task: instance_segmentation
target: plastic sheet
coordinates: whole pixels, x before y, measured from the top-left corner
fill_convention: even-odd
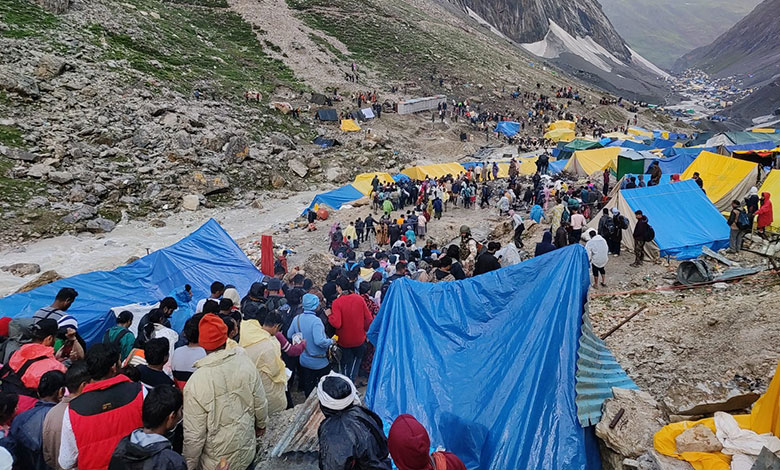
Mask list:
[[[513,137],[519,132],[520,128],[520,123],[511,121],[502,121],[497,123],[495,130],[495,132],[503,134],[508,137]]]
[[[767,192],[771,194],[773,199],[780,199],[780,170],[771,170],[761,187],[759,193]],[[770,228],[774,231],[780,231],[780,203],[773,204],[773,221]]]
[[[377,346],[365,402],[387,422],[404,413],[411,413],[430,431],[432,446],[441,445],[458,455],[469,469],[485,470],[528,469],[563,470],[599,468],[598,450],[590,430],[579,426],[575,401],[575,378],[578,344],[589,279],[589,264],[584,247],[576,245],[552,252],[545,256],[462,281],[428,284],[403,279],[393,283],[369,332],[369,339]]]
[[[703,181],[707,196],[720,211],[730,210],[732,200],[741,200],[756,183],[758,174],[758,168],[757,164],[705,151],[700,154],[681,176],[681,180],[692,178],[694,172],[698,172]]]
[[[110,310],[115,307],[137,303],[154,303],[187,284],[192,285],[193,299],[209,297],[211,282],[218,280],[226,284],[234,284],[241,295],[246,293],[252,283],[263,277],[230,236],[215,220],[211,219],[196,231],[173,245],[151,253],[130,264],[111,271],[101,271],[82,274],[54,282],[25,293],[16,294],[0,299],[0,312],[11,317],[31,317],[38,308],[50,305],[61,287],[73,287],[80,293],[68,312],[78,320],[80,334],[88,344],[102,340],[105,330],[116,324]]]
[[[314,210],[315,205],[323,204],[335,210],[340,209],[342,205],[355,201],[364,197],[363,193],[352,185],[348,184],[340,188],[316,195],[307,210]]]

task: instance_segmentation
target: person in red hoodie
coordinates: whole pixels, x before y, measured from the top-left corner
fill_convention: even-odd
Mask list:
[[[56,370],[65,373],[66,367],[55,358],[53,347],[58,328],[57,321],[53,319],[42,319],[32,326],[32,342],[24,345],[11,356],[8,365],[21,379],[26,388],[33,390],[37,390],[41,378],[47,371]]]
[[[338,298],[334,300],[327,321],[336,329],[337,342],[342,350],[342,357],[338,367],[338,372],[354,381],[366,350],[366,335],[373,318],[363,298],[354,292],[354,283],[345,277],[339,277],[337,281]]]
[[[402,414],[393,422],[388,435],[388,447],[395,466],[400,470],[466,470],[465,464],[453,453],[440,450],[429,455],[431,445],[429,436],[425,428],[412,416],[408,414]]]
[[[760,207],[755,214],[757,218],[757,224],[756,224],[758,231],[763,232],[765,231],[766,227],[770,226],[773,222],[773,210],[770,198],[770,193],[766,192],[762,192],[760,200]]]
[[[133,382],[124,375],[118,374],[120,357],[119,351],[114,345],[100,343],[92,346],[87,353],[86,360],[91,382],[84,387],[83,392],[69,403],[69,407],[63,418],[61,442],[58,463],[63,469],[68,470],[76,467],[80,470],[104,470],[108,467],[112,453],[121,439],[143,425],[142,418],[143,400],[146,394],[145,388],[139,383]]]

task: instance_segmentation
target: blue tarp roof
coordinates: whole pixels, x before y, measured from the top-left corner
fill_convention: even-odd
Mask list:
[[[392,177],[395,182],[402,182],[409,181],[411,178],[409,176],[402,173],[400,173],[393,176]]]
[[[677,155],[683,154],[697,156],[703,151],[717,153],[717,147],[672,147],[671,148],[667,148],[662,151],[665,156],[670,157]]]
[[[641,151],[651,150],[655,148],[641,143],[630,140],[616,140],[607,145],[607,147],[619,147]]]
[[[495,131],[503,134],[509,137],[514,137],[519,131],[520,127],[520,123],[511,121],[502,121],[497,123]]]
[[[704,244],[715,251],[728,246],[730,230],[725,219],[704,193],[692,179],[676,183],[636,189],[622,190],[621,194],[633,211],[641,210],[648,218],[655,231],[655,241],[659,247],[661,256],[669,256],[679,259],[688,259],[698,257]]]
[[[676,143],[675,141],[663,139],[661,138],[656,138],[648,145],[653,149],[660,149],[673,147]]]
[[[725,146],[726,151],[730,153],[737,151],[749,151],[768,150],[772,150],[779,145],[772,141],[766,141],[764,142],[760,142],[743,144],[739,145]]]
[[[682,174],[697,157],[700,152],[694,153],[681,153],[671,157],[658,159],[659,165],[663,174]]]
[[[310,205],[304,213],[309,210],[312,210],[316,204],[323,204],[335,210],[340,209],[342,205],[358,200],[366,196],[352,185],[348,184],[340,188],[316,195]]]
[[[556,160],[558,161],[553,161],[549,162],[548,167],[549,171],[553,174],[557,174],[561,172],[568,162],[568,160]]]
[[[580,470],[600,468],[598,449],[591,428],[583,429],[578,422],[575,401],[575,381],[578,342],[581,336],[582,316],[589,283],[589,263],[584,247],[577,245],[557,250],[526,262],[461,281],[431,284],[402,279],[393,283],[369,332],[370,341],[377,346],[365,401],[387,424],[403,413],[411,413],[429,430],[433,447],[442,446],[458,455],[471,470],[541,469],[550,470]]]
[[[0,312],[11,317],[30,317],[39,308],[51,304],[60,288],[71,287],[80,293],[68,312],[78,320],[80,334],[88,344],[102,340],[105,330],[116,324],[115,317],[110,313],[110,309],[135,303],[155,303],[177,290],[183,290],[184,284],[191,284],[194,301],[210,296],[211,283],[218,280],[226,284],[234,284],[241,295],[248,292],[250,285],[263,277],[230,236],[215,220],[211,219],[196,231],[173,245],[153,252],[128,265],[119,267],[112,271],[99,271],[77,275],[45,285],[28,292],[16,294],[0,299]]]

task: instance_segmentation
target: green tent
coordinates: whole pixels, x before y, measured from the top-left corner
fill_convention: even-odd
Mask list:
[[[566,160],[570,158],[575,151],[595,149],[604,147],[599,142],[582,139],[576,139],[568,143],[560,142],[559,141],[558,148],[561,149],[560,153],[556,156],[557,160]]]
[[[658,159],[658,157],[650,152],[646,151],[638,151],[631,149],[623,149],[617,159],[617,179],[620,180],[625,174],[644,174],[646,170],[653,161]]]

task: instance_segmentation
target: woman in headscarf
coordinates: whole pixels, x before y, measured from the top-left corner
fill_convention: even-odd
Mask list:
[[[759,210],[759,202],[758,189],[755,187],[751,187],[749,194],[745,200],[748,213],[751,217]]]
[[[534,256],[537,257],[552,251],[556,249],[552,242],[552,233],[549,231],[545,231],[541,242],[536,244],[536,247]]]
[[[341,470],[348,468],[355,470],[391,470],[392,466],[389,457],[389,452],[381,418],[372,411],[362,406],[356,387],[346,376],[332,372],[320,380],[316,393],[325,418],[318,428],[319,450],[319,469],[324,470]]]
[[[395,419],[391,427],[388,436],[388,446],[395,466],[400,470],[438,470],[442,469],[451,470],[466,470],[465,464],[453,453],[444,451],[438,451],[429,455],[431,445],[429,435],[423,426],[412,416],[408,414],[404,414]]]

